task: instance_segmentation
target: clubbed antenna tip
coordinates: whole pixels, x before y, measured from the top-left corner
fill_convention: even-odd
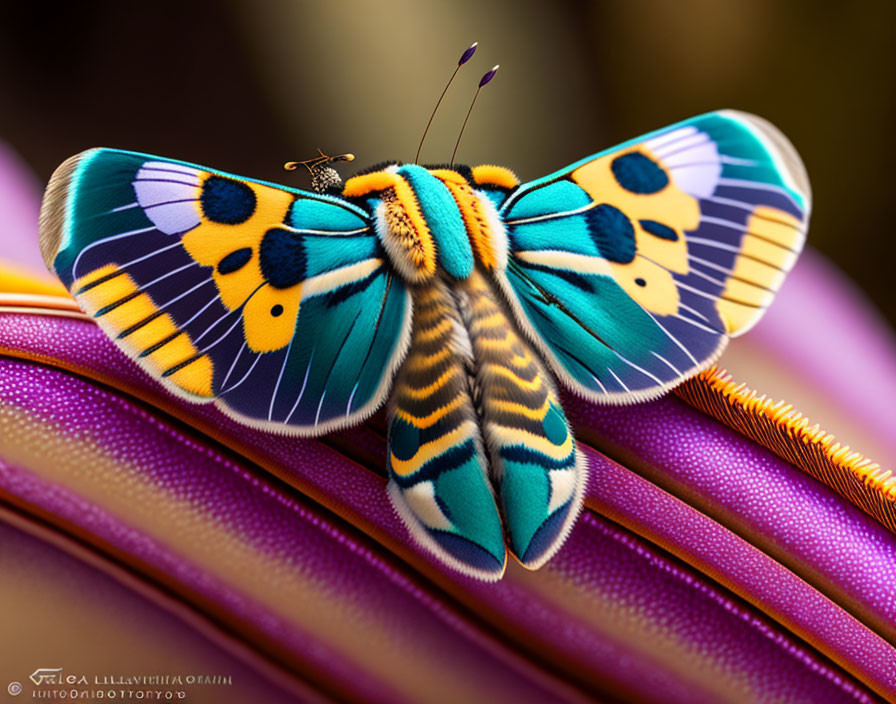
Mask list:
[[[415,163],[419,161],[420,153],[427,134],[436,113],[448,89],[458,72],[461,66],[468,62],[474,54],[479,42],[474,42],[471,46],[466,49],[462,54],[455,69],[444,88],[430,116],[423,133],[414,159]]]
[[[464,51],[460,58],[458,62],[458,66],[461,66],[470,60],[474,54],[478,45],[478,42],[474,42],[471,46]]]
[[[499,65],[495,65],[494,67],[484,74],[480,80],[477,88],[459,133],[451,159],[450,166],[453,166],[458,148],[467,123],[477,98],[483,87],[489,83],[493,79],[499,68]]]
[[[479,88],[483,87],[489,83],[493,79],[499,68],[499,65],[495,65],[494,67],[484,74],[479,83]]]

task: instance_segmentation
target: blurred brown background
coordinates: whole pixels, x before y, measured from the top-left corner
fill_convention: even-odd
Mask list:
[[[472,2],[248,0],[179,2],[163,0],[141,5],[117,2],[0,2],[0,138],[13,146],[44,180],[67,155],[92,146],[115,146],[190,160],[250,176],[305,185],[304,176],[281,171],[284,160],[309,158],[317,149],[355,152],[360,167],[389,158],[412,159],[426,119],[461,50],[477,39],[481,47],[446,98],[421,158],[425,163],[447,160],[478,77],[496,62],[502,65],[499,75],[481,97],[459,154],[459,161],[504,163],[527,180],[632,136],[711,109],[736,108],[760,114],[781,127],[804,157],[816,198],[809,242],[834,260],[867,291],[891,323],[896,322],[893,265],[894,144],[890,132],[896,116],[896,3],[757,0],[616,0],[592,3],[580,0]]]

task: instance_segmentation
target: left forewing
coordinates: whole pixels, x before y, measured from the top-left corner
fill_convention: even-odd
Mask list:
[[[392,271],[364,211],[340,199],[254,181],[183,162],[116,150],[96,149],[75,156],[59,168],[48,186],[41,217],[41,243],[44,257],[80,303],[126,354],[175,394],[197,402],[215,402],[242,422],[283,432],[314,434],[357,421],[372,412],[383,400],[407,346],[410,330],[411,303],[408,291]]]

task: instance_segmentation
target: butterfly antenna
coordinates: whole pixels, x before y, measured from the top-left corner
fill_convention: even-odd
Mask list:
[[[319,147],[318,150],[319,156],[307,160],[286,162],[284,165],[284,170],[294,170],[300,166],[305,166],[312,175],[315,168],[319,167],[325,164],[344,161],[353,161],[355,157],[350,153],[333,156],[325,155]]]
[[[466,125],[479,94],[483,87],[489,83],[493,79],[499,68],[499,65],[495,65],[494,67],[484,74],[479,83],[473,99],[467,113],[454,148],[449,166],[453,166],[458,148],[465,129]]]
[[[461,67],[471,59],[477,48],[479,42],[475,42],[463,52],[453,72],[441,94],[430,116],[419,144],[415,157],[414,162],[418,162],[422,147],[434,117],[447,91]]]

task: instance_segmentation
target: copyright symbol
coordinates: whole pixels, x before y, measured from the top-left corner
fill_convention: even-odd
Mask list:
[[[22,691],[22,685],[19,681],[14,681],[9,684],[7,689],[9,694],[13,696],[18,696]]]

